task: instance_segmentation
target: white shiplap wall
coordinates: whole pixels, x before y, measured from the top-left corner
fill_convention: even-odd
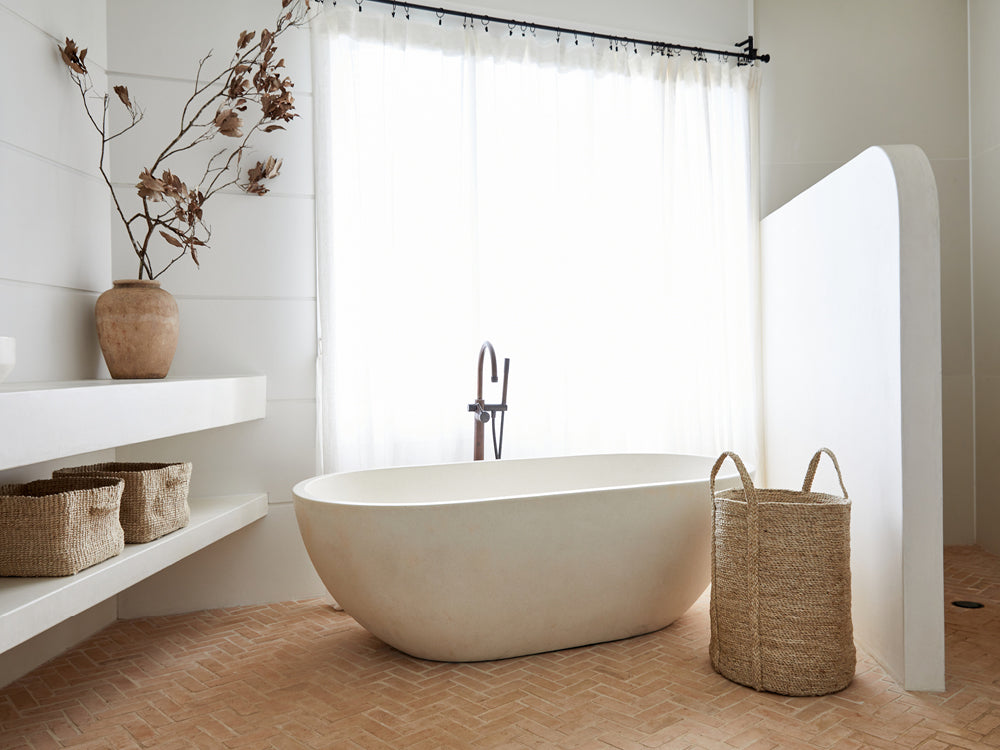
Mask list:
[[[18,363],[9,380],[26,381],[96,377],[101,367],[91,310],[98,294],[108,286],[111,272],[107,194],[98,172],[99,140],[84,115],[79,95],[69,78],[55,44],[69,34],[89,49],[87,61],[96,85],[103,87],[106,77],[105,4],[103,0],[36,2],[25,0],[0,0],[0,59],[10,74],[0,124],[0,227],[4,228],[0,249],[0,334],[17,337]]]
[[[68,35],[88,49],[87,63],[96,84],[102,91],[107,77],[106,0],[0,0],[0,65],[8,72],[5,98],[0,115],[0,335],[17,337],[17,364],[8,381],[28,382],[94,378],[104,371],[95,332],[93,309],[98,294],[110,285],[111,263],[107,193],[98,171],[99,139],[83,113],[81,100],[59,56],[57,45]],[[0,685],[5,684],[115,619],[113,600],[89,610],[20,647],[0,655]],[[104,452],[0,472],[0,484],[47,477],[57,466],[114,459],[114,451]],[[16,440],[18,436],[5,434],[0,425],[0,440]]]
[[[282,173],[263,198],[232,190],[216,195],[204,208],[212,231],[211,248],[200,254],[201,269],[185,259],[161,277],[162,285],[178,298],[182,334],[171,374],[263,373],[268,377],[267,416],[264,421],[122,448],[117,453],[122,460],[193,460],[192,495],[266,490],[270,501],[269,517],[120,595],[119,612],[125,617],[306,597],[324,592],[304,552],[294,519],[291,490],[294,483],[315,473],[315,381],[316,325],[311,83],[308,30],[292,29],[279,40],[279,55],[285,58],[300,116],[280,132],[258,138],[249,163],[272,154],[283,159]],[[175,134],[180,110],[193,89],[198,60],[210,50],[214,51],[204,70],[216,73],[229,59],[240,31],[272,27],[281,4],[270,0],[207,2],[181,0],[167,4],[154,0],[108,0],[109,73],[112,84],[124,84],[145,109],[145,119],[134,132],[114,143],[112,179],[128,193],[139,173]],[[135,261],[122,230],[112,224],[114,277],[133,275]],[[188,183],[196,182],[205,167],[205,157],[186,153],[171,166]],[[213,142],[212,151],[229,144]]]

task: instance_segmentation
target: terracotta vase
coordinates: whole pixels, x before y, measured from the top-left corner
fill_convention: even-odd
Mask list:
[[[105,361],[112,377],[116,379],[147,379],[164,378],[169,370],[178,344],[179,314],[177,303],[171,294],[160,288],[159,281],[127,279],[113,281],[113,288],[106,291],[98,298],[95,309],[98,337]]]

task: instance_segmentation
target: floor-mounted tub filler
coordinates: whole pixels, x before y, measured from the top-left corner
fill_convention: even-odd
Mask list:
[[[297,520],[309,556],[329,592],[360,624],[384,642],[412,656],[439,661],[483,661],[562,649],[640,635],[665,627],[686,611],[705,590],[710,580],[711,508],[708,479],[714,458],[660,454],[625,454],[461,463],[359,471],[320,476],[298,483],[294,489]],[[717,489],[735,487],[736,473],[716,479]]]

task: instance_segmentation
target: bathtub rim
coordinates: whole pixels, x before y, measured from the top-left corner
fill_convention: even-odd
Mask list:
[[[297,482],[292,489],[294,502],[313,502],[352,507],[392,508],[445,506],[570,495],[584,495],[600,492],[705,483],[709,483],[711,466],[717,458],[703,455],[644,451],[558,455],[509,459],[503,459],[503,464],[510,464],[565,459],[578,459],[649,456],[702,459],[709,462],[709,473],[702,477],[695,477],[666,481],[629,483],[541,492],[529,492],[447,500],[437,500],[394,502],[355,501],[321,497],[307,491],[307,486],[331,477],[367,474],[378,472],[397,472],[406,470],[470,465],[482,463],[477,461],[460,461],[431,464],[416,464],[332,472],[316,475]],[[728,486],[734,479],[739,486],[739,473],[731,461],[721,467],[716,479],[717,483]],[[747,471],[752,478],[756,478],[756,465],[746,464]]]

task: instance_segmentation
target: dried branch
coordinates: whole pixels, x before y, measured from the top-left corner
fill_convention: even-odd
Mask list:
[[[127,219],[115,187],[105,169],[106,144],[134,129],[146,116],[125,85],[115,85],[112,90],[131,121],[113,133],[108,131],[109,94],[96,94],[86,64],[87,49],[81,49],[69,37],[59,49],[62,60],[80,92],[87,117],[101,137],[101,152],[98,166],[139,263],[138,278],[155,279],[187,255],[199,266],[199,250],[207,247],[213,233],[204,221],[203,206],[212,195],[234,185],[250,194],[264,196],[269,190],[263,183],[278,176],[282,161],[272,156],[258,162],[241,177],[242,160],[252,138],[281,129],[295,117],[292,80],[282,74],[285,59],[277,57],[277,40],[287,30],[309,24],[311,0],[281,0],[281,10],[272,29],[240,32],[228,66],[206,81],[203,77],[212,52],[199,59],[192,93],[182,107],[178,131],[147,167],[141,169],[135,188],[142,207]],[[174,157],[221,136],[236,142],[212,154],[197,182],[189,185],[164,165]],[[157,272],[153,266],[149,252],[154,239],[177,251]],[[258,117],[247,117],[250,107],[260,108]]]

